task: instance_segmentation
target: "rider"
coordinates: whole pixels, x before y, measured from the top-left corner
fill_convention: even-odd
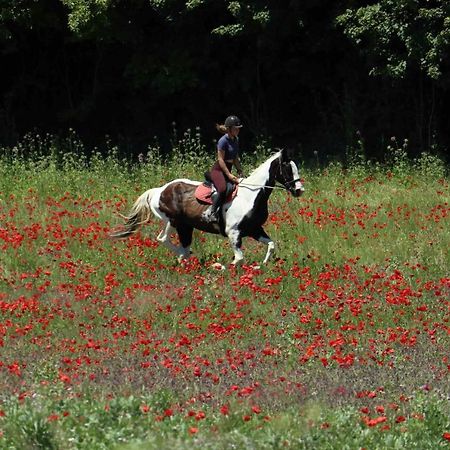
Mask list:
[[[239,184],[239,179],[231,173],[233,165],[235,166],[239,177],[243,177],[242,169],[239,157],[239,141],[238,136],[242,125],[240,119],[234,115],[230,115],[225,120],[224,125],[216,125],[217,130],[224,134],[219,140],[217,144],[217,159],[210,172],[210,176],[218,194],[215,198],[213,204],[206,217],[207,221],[213,221],[217,219],[218,212],[225,199],[227,180],[235,184]]]

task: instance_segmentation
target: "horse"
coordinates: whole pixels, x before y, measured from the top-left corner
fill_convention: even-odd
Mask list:
[[[262,263],[266,265],[275,248],[275,244],[262,227],[268,218],[268,199],[275,188],[283,188],[295,197],[301,196],[304,191],[297,166],[287,150],[283,149],[271,156],[246,178],[241,179],[237,187],[237,193],[233,199],[228,198],[220,209],[218,220],[208,221],[205,214],[210,205],[197,199],[194,193],[202,182],[181,178],[171,181],[160,187],[149,189],[138,197],[127,217],[123,216],[126,221],[122,230],[112,233],[111,238],[124,238],[136,232],[140,226],[149,221],[152,213],[166,225],[156,239],[177,254],[180,263],[189,258],[194,228],[211,234],[221,234],[228,238],[234,253],[233,266],[240,264],[244,258],[241,248],[243,237],[251,237],[267,246],[267,252]],[[175,245],[171,240],[171,233],[176,231],[180,245]],[[275,186],[277,181],[282,186]]]

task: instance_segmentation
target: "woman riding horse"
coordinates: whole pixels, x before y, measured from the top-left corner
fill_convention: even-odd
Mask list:
[[[238,136],[242,126],[241,122],[237,116],[231,115],[226,118],[223,125],[216,125],[217,130],[224,134],[219,140],[217,146],[217,159],[210,172],[210,177],[216,189],[218,195],[214,199],[213,203],[210,209],[204,214],[205,221],[212,222],[218,220],[218,211],[225,200],[227,187],[227,180],[238,185],[239,179],[231,173],[233,165],[236,167],[239,177],[243,179],[243,174],[239,156],[239,141]]]
[[[302,195],[304,189],[300,179],[298,169],[289,152],[282,149],[270,157],[239,183],[240,187],[234,199],[225,203],[222,209],[223,221],[207,222],[204,217],[205,212],[209,206],[197,199],[195,193],[202,182],[185,179],[172,180],[162,186],[149,189],[139,196],[128,215],[123,228],[110,234],[114,238],[124,238],[136,232],[140,226],[150,221],[152,214],[166,224],[156,239],[176,253],[180,262],[189,257],[194,228],[212,234],[222,234],[227,237],[234,253],[233,266],[243,261],[242,238],[250,237],[268,246],[263,263],[267,263],[276,245],[262,228],[268,217],[268,200],[274,188],[280,188],[276,183],[281,183],[281,189],[288,191],[295,197]],[[171,235],[175,231],[178,238],[178,246],[172,242]]]

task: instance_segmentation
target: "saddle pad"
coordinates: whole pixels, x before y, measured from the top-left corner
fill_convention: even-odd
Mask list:
[[[212,192],[212,188],[209,186],[202,183],[196,188],[195,195],[196,198],[199,202],[207,204],[212,204],[212,200],[211,196]],[[236,196],[237,192],[237,184],[231,193],[228,197],[227,196],[226,202],[230,202]]]

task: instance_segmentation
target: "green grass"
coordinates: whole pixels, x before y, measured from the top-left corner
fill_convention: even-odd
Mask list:
[[[87,158],[81,144],[73,139],[65,152],[50,137],[31,138],[24,144],[0,157],[0,449],[73,449],[296,448],[319,449],[369,448],[446,449],[450,430],[449,379],[450,260],[449,183],[443,163],[428,154],[410,162],[397,148],[390,165],[380,166],[359,161],[346,171],[337,163],[324,168],[301,168],[307,193],[299,200],[277,191],[271,196],[266,230],[277,244],[276,258],[261,270],[251,267],[262,260],[266,250],[254,241],[244,240],[245,266],[220,272],[210,269],[213,262],[229,263],[233,255],[225,239],[196,232],[192,259],[180,267],[174,256],[154,241],[160,226],[153,220],[129,241],[111,241],[106,234],[121,222],[140,192],[178,176],[199,179],[211,160],[188,152],[163,162],[153,148],[144,164],[120,160],[115,150],[105,157],[94,154]],[[265,157],[243,159],[247,173]],[[33,149],[34,160],[22,156],[26,149]]]

